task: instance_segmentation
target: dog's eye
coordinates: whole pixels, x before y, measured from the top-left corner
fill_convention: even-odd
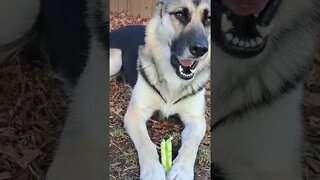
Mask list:
[[[203,18],[203,22],[204,26],[210,26],[211,24],[211,17],[208,10],[206,8],[204,11]]]
[[[182,23],[185,24],[187,24],[190,20],[188,15],[189,13],[187,8],[185,8],[180,11],[178,11],[170,13],[170,15],[172,15],[178,20]]]
[[[211,24],[211,16],[208,16],[204,18],[203,23],[205,26],[210,26]]]
[[[174,14],[177,19],[180,18],[184,17],[183,16],[183,13],[181,12],[177,12]]]
[[[174,14],[175,18],[181,22],[181,23],[186,24],[188,23],[188,17],[186,13],[187,12],[180,11],[178,12],[177,12]]]

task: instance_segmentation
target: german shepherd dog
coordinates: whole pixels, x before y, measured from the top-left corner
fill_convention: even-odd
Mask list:
[[[317,26],[320,22],[319,17],[319,2],[315,0],[221,0],[213,2],[213,61],[212,65],[213,77],[213,124],[212,128],[213,146],[213,179],[238,180],[303,180],[301,167],[302,127],[301,103],[304,78],[309,69],[313,54],[314,43]]]
[[[13,55],[21,53],[24,58],[48,60],[56,73],[59,81],[63,86],[70,98],[69,107],[66,123],[61,138],[60,144],[57,150],[52,164],[45,179],[56,180],[70,180],[107,179],[107,151],[106,137],[107,121],[107,89],[106,85],[108,80],[107,75],[107,54],[108,50],[107,45],[107,15],[106,1],[92,0],[61,1],[41,0],[2,0],[0,3],[0,63],[10,59]]]
[[[205,133],[206,124],[205,117],[205,109],[204,88],[208,81],[210,74],[210,47],[211,19],[210,0],[158,0],[155,14],[146,27],[147,28],[137,26],[127,27],[111,32],[110,37],[110,58],[110,75],[115,75],[121,70],[125,80],[132,89],[132,96],[126,113],[124,119],[125,127],[137,150],[139,158],[140,172],[140,178],[143,180],[163,180],[167,179],[186,180],[192,180],[194,176],[193,170],[199,144]],[[157,111],[161,112],[163,116],[168,117],[172,115],[178,115],[183,123],[185,127],[182,133],[182,145],[167,175],[160,163],[155,144],[151,140],[148,134],[146,126],[146,121]],[[145,37],[144,41],[140,39],[143,37],[145,32]],[[130,55],[127,53],[137,52]],[[134,57],[136,53],[138,58]],[[138,49],[139,45],[143,45]]]

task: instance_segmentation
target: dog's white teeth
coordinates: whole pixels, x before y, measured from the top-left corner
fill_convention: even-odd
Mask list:
[[[250,47],[250,42],[248,41],[245,42],[245,47]]]
[[[265,37],[269,35],[272,30],[274,26],[275,25],[271,24],[265,27],[262,27],[259,25],[256,26],[256,28],[263,38],[264,37]]]
[[[179,70],[180,74],[184,76],[185,77],[192,77],[192,76],[195,71],[195,69],[191,70],[193,69],[190,69],[191,73],[189,74],[185,74],[183,71],[183,70],[182,66],[179,66]]]
[[[240,47],[242,47],[246,44],[245,43],[244,41],[240,41],[239,44]]]
[[[251,46],[254,47],[257,45],[256,41],[253,39],[251,39],[250,42]]]
[[[240,38],[237,37],[233,38],[232,42],[235,46],[236,45],[239,43],[239,39]]]
[[[257,44],[259,45],[263,43],[263,39],[261,37],[257,37],[256,40]]]
[[[225,32],[229,31],[232,27],[232,22],[229,20],[228,19],[226,15],[227,14],[223,14],[222,16],[221,25],[222,31]]]
[[[228,41],[231,41],[233,39],[233,35],[231,33],[227,33],[225,36]]]
[[[240,41],[238,37],[234,37],[236,38],[233,38],[232,42],[233,44],[238,46],[241,47],[247,47],[245,48],[255,47],[259,45],[263,42],[263,39],[259,37],[258,37],[254,39],[250,39],[246,41],[241,40]]]
[[[186,77],[191,77],[193,75],[191,74],[186,74],[182,72],[181,73],[182,75]]]

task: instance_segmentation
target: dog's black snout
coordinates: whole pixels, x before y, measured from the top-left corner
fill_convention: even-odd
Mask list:
[[[197,42],[199,43],[194,43],[189,46],[189,50],[192,55],[196,57],[200,57],[204,55],[208,52],[208,43],[206,42]]]

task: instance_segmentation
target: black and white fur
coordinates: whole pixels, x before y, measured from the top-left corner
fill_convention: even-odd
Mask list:
[[[206,23],[210,14],[210,1],[202,0],[197,1],[187,0],[165,1],[157,1],[156,13],[145,29],[137,26],[126,27],[111,33],[110,38],[111,51],[110,58],[110,75],[114,75],[122,68],[122,73],[127,83],[133,88],[130,102],[124,118],[125,127],[137,150],[139,158],[140,172],[140,178],[143,180],[163,180],[167,179],[186,180],[192,180],[194,175],[193,170],[199,144],[205,133],[206,124],[204,110],[205,112],[204,86],[207,82],[210,75],[210,24]],[[168,117],[172,115],[178,114],[185,126],[182,135],[182,145],[177,156],[173,162],[172,166],[166,175],[159,161],[159,157],[155,145],[151,140],[148,134],[146,126],[146,122],[152,115],[156,111],[160,111],[164,117]],[[198,63],[191,79],[180,74],[178,70],[171,62],[177,60],[171,58],[176,55],[179,62],[184,58],[192,58],[197,59]],[[206,52],[199,55],[195,53],[191,56],[193,43],[199,45],[201,51],[202,46],[205,46]],[[189,22],[179,19],[179,17],[187,17],[185,13],[189,9],[191,19]],[[139,49],[138,60],[134,58],[140,44],[141,45]],[[144,40],[138,39],[145,33],[146,36]],[[112,42],[118,40],[122,42]]]
[[[301,103],[304,78],[309,68],[313,53],[316,26],[319,22],[319,2],[312,0],[303,1],[295,0],[283,0],[272,22],[273,28],[270,32],[268,41],[264,50],[256,56],[248,58],[238,57],[225,51],[218,44],[213,44],[213,105],[213,125],[212,129],[213,147],[213,166],[214,179],[235,180],[302,180],[301,154],[303,131],[302,126]]]
[[[34,57],[49,60],[57,75],[57,79],[61,82],[66,91],[70,95],[70,99],[67,120],[62,134],[60,143],[51,166],[45,179],[60,180],[81,179],[85,180],[90,179],[107,179],[107,131],[107,89],[106,85],[107,81],[107,18],[107,9],[105,1],[93,0],[61,1],[32,0],[28,1],[14,0],[5,0],[0,2],[0,57],[2,62],[9,59],[18,53],[25,55],[30,54]]]

